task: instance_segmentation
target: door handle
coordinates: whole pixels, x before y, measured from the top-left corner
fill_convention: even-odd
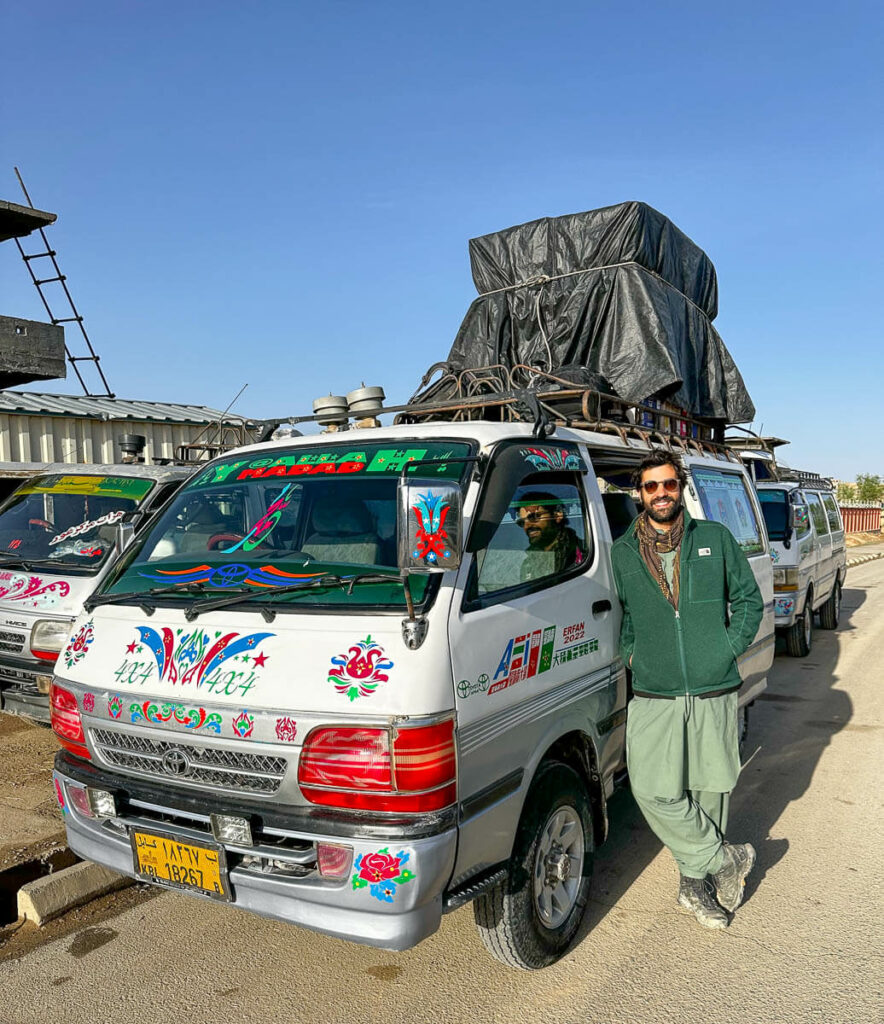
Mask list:
[[[606,599],[602,600],[596,601],[592,604],[591,610],[594,617],[610,611],[612,606],[610,601]]]

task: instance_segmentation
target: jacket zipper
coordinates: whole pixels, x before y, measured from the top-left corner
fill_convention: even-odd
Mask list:
[[[683,639],[683,634],[681,620],[679,611],[675,609],[675,616],[676,632],[680,661],[683,676],[685,695],[689,696],[689,691]]]

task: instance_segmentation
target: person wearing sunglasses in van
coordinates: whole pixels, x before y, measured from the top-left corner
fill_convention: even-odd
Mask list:
[[[681,876],[677,901],[707,928],[725,928],[742,899],[745,880],[756,860],[750,843],[729,844],[724,841],[730,795],[739,773],[737,692],[741,682],[736,660],[754,639],[762,618],[763,601],[749,563],[729,530],[719,523],[692,518],[683,505],[686,472],[666,452],[656,451],[641,462],[633,478],[644,508],[632,527],[611,548],[616,587],[624,610],[619,649],[633,676],[633,695],[627,718],[627,763],[633,795],[650,827],[675,858]]]

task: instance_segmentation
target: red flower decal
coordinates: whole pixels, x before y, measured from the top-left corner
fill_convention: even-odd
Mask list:
[[[364,855],[361,861],[359,872],[359,876],[371,882],[379,882],[383,880],[395,878],[401,874],[400,858],[387,854],[378,852]]]

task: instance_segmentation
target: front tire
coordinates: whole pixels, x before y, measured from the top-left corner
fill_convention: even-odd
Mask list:
[[[571,946],[583,918],[590,891],[594,847],[591,810],[586,785],[576,771],[561,762],[550,762],[540,769],[529,790],[510,859],[507,878],[473,903],[478,932],[490,954],[506,965],[525,970],[541,969],[559,960]]]
[[[841,594],[841,584],[836,580],[829,598],[821,608],[819,612],[820,618],[820,628],[828,630],[833,630],[837,628],[840,620]]]
[[[791,657],[806,657],[811,650],[813,633],[813,620],[812,591],[808,591],[803,612],[788,630],[785,635],[787,652]]]

